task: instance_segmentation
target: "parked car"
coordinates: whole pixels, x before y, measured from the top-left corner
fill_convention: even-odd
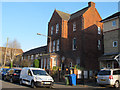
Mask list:
[[[4,77],[4,76],[9,69],[10,68],[1,68],[1,69],[2,81]]]
[[[104,69],[100,70],[100,71],[97,76],[97,83],[100,85],[105,85],[114,86],[115,88],[119,88],[120,80],[120,69]]]
[[[13,68],[9,70],[4,76],[4,80],[9,80],[10,82],[19,81],[21,69],[13,69]]]
[[[52,87],[54,81],[52,77],[43,69],[30,67],[26,67],[24,68],[23,68],[20,74],[20,84],[25,84],[29,85],[33,88],[38,87],[36,86],[41,86]]]

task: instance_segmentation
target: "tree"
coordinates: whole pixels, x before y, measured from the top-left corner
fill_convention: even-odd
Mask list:
[[[17,49],[20,49],[20,42],[19,44],[17,40],[12,40],[14,41],[9,41],[8,43],[8,47],[9,49],[6,54],[7,58],[9,58],[9,59],[11,63],[11,68],[13,65],[13,61],[15,60],[16,52]],[[5,62],[6,64],[6,61]]]
[[[36,59],[34,61],[34,67],[39,68],[39,61],[40,60]]]

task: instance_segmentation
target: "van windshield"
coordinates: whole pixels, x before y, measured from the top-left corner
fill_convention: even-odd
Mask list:
[[[46,72],[42,70],[32,70],[33,74],[36,75],[43,75],[48,76],[47,72]]]
[[[110,75],[111,73],[111,71],[109,70],[103,70],[99,72],[98,75]]]

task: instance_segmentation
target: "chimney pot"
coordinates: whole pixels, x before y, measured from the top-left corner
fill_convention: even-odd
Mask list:
[[[95,7],[95,3],[91,1],[92,2],[88,2],[88,6],[91,7]]]

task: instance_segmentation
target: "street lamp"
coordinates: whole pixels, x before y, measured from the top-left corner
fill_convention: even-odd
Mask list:
[[[50,70],[51,68],[51,64],[52,66],[51,59],[51,36],[44,35],[40,33],[37,33],[37,35],[45,36],[46,37],[50,39],[50,44],[49,42],[50,46],[49,44],[50,50],[49,48],[50,56]]]

